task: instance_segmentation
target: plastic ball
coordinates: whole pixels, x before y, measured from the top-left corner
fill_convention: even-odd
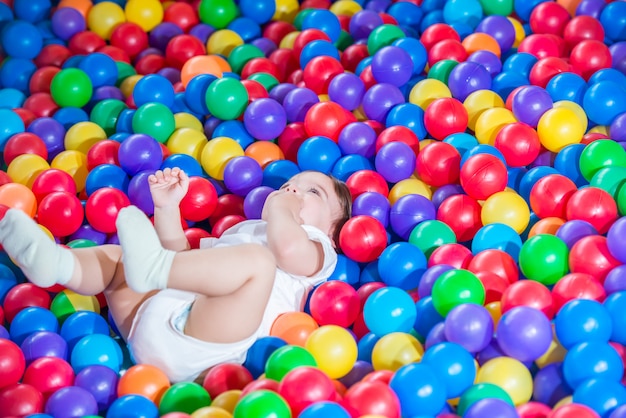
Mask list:
[[[453,309],[457,306],[467,303],[483,304],[485,295],[485,291],[482,284],[475,274],[467,270],[459,269],[452,269],[441,274],[435,282],[432,291],[433,304],[438,313],[444,317]]]
[[[626,100],[622,97],[623,87],[615,81],[611,80],[603,80],[589,86],[585,92],[583,98],[582,105],[589,119],[595,123],[601,125],[610,125],[614,118],[626,110]]]
[[[75,195],[68,192],[60,191],[50,193],[43,197],[39,203],[37,211],[37,215],[38,223],[44,226],[56,237],[65,237],[74,233],[82,224],[84,217],[84,212],[80,201]]]
[[[90,195],[85,206],[85,214],[87,220],[96,230],[107,233],[112,233],[116,231],[115,220],[120,209],[130,204],[128,197],[121,191],[117,189],[107,187],[99,189]]]
[[[520,234],[525,230],[530,220],[530,211],[528,205],[519,194],[509,191],[501,191],[493,194],[489,196],[482,207],[481,214],[483,225],[487,225],[493,223],[501,223],[511,227]]]
[[[590,181],[600,168],[617,166],[621,167],[626,166],[626,152],[616,141],[605,139],[598,139],[583,147],[579,157],[579,164],[581,173],[587,181]]]
[[[463,242],[470,241],[482,226],[481,219],[481,207],[477,200],[465,194],[454,194],[444,199],[437,209],[436,219],[445,223],[454,231],[458,242]]]
[[[463,132],[466,130],[468,123],[468,113],[460,99],[449,97],[436,98],[426,107],[424,117],[424,126],[433,138],[441,140],[452,134]]]
[[[254,378],[258,378],[264,371],[266,362],[270,355],[278,348],[287,344],[283,339],[272,336],[260,338],[254,342],[252,346],[248,350],[246,358],[243,364],[250,372]]]
[[[230,120],[235,119],[242,115],[245,109],[249,99],[247,91],[241,81],[228,77],[214,80],[209,85],[206,91],[206,102],[209,112],[214,116],[223,120]]]
[[[577,219],[589,222],[601,234],[606,233],[610,227],[617,218],[617,207],[614,200],[609,193],[596,187],[588,187],[578,190],[572,194],[566,206],[566,220],[572,220]]]
[[[343,73],[334,77],[330,82],[328,88],[328,95],[331,100],[339,104],[344,108],[351,111],[357,109],[360,105],[365,92],[365,86],[362,80],[356,75],[348,73]]]
[[[483,306],[473,303],[461,303],[452,308],[445,316],[444,325],[444,333],[447,341],[458,344],[471,353],[476,353],[482,350],[488,345],[492,338],[494,330],[494,325],[493,320],[488,311]]]
[[[2,353],[0,357],[3,360],[0,363],[0,390],[16,384],[21,380],[26,367],[26,361],[24,353],[20,350],[20,346],[8,339],[0,339],[0,345],[2,348]]]
[[[339,280],[333,280],[324,283],[319,286],[313,291],[309,300],[309,308],[312,316],[319,325],[337,325],[347,327],[351,325],[356,319],[359,313],[360,309],[359,297],[355,289],[347,283]]]
[[[389,383],[390,388],[394,390],[399,400],[403,414],[412,415],[420,413],[439,413],[445,404],[446,394],[445,387],[441,379],[435,374],[435,370],[431,368],[428,364],[420,363],[422,364],[412,364],[406,365],[396,371]]]
[[[513,401],[507,391],[498,385],[491,383],[476,383],[470,387],[460,397],[457,409],[460,413],[465,413],[467,409],[477,402],[484,399],[499,399],[513,405]]]
[[[50,396],[46,402],[45,411],[53,416],[63,416],[60,414],[67,414],[66,416],[78,415],[79,416],[86,416],[96,414],[98,410],[97,402],[93,395],[87,390],[77,386],[68,386],[59,389]]]
[[[586,381],[592,379],[605,379],[616,383],[620,381],[623,370],[623,365],[617,351],[608,343],[596,341],[584,341],[573,346],[567,351],[562,365],[564,378],[565,382],[575,390]],[[603,366],[598,367],[599,363]]]
[[[282,314],[274,321],[270,330],[270,336],[279,338],[287,343],[291,345],[304,346],[308,337],[319,325],[312,316],[304,312],[287,312]]]
[[[328,376],[318,369],[313,367],[301,367],[288,372],[281,381],[278,388],[278,393],[289,405],[293,414],[299,414],[304,408],[317,402],[328,401],[332,399],[335,392],[335,389],[331,380]]]
[[[9,21],[3,29],[2,40],[1,44],[5,52],[9,57],[14,58],[34,59],[40,52],[43,46],[43,37],[41,33],[34,24],[23,19]]]
[[[529,361],[533,361],[542,356],[548,349],[552,341],[552,328],[549,320],[544,313],[535,308],[524,306],[519,306],[511,309],[504,313],[499,321],[496,336],[500,349],[508,356],[524,362]]]
[[[136,411],[136,413],[146,416],[158,416],[159,410],[155,404],[143,396],[139,395],[123,395],[114,400],[113,401],[107,410],[107,415],[114,417],[121,417],[128,410]],[[187,414],[180,412],[181,416],[186,418]]]
[[[522,362],[513,358],[504,356],[495,358],[488,361],[479,368],[476,378],[476,383],[491,383],[496,385],[503,389],[510,397],[515,406],[528,402],[532,395],[532,377],[530,372]]]
[[[287,373],[296,368],[302,366],[316,366],[316,361],[312,354],[302,346],[290,345],[286,345],[276,349],[269,357],[266,363],[265,370],[266,377],[275,380],[280,381]]]
[[[304,120],[304,125],[306,132],[309,136],[323,136],[328,138],[335,142],[337,142],[340,133],[347,125],[356,121],[356,117],[338,104],[330,101],[324,102],[314,103],[306,113]]]
[[[365,322],[369,330],[375,334],[381,336],[396,332],[407,332],[412,328],[415,321],[416,313],[416,309],[413,300],[404,290],[393,287],[385,287],[375,291],[367,298],[363,307],[363,314]]]
[[[577,191],[576,185],[568,178],[559,174],[549,174],[536,182],[533,186],[530,193],[530,206],[533,211],[539,218],[554,217],[565,219],[568,199]]]
[[[210,397],[206,390],[200,384],[193,382],[179,382],[171,385],[162,395],[158,411],[161,416],[173,412],[184,412],[189,414],[201,408],[209,405],[211,401]]]
[[[44,399],[48,399],[52,394],[61,388],[71,386],[75,378],[75,374],[72,368],[68,362],[60,358],[54,357],[42,357],[33,361],[26,369],[21,383],[27,384],[35,388],[43,395]]]
[[[501,128],[496,135],[494,145],[504,156],[508,167],[521,167],[531,164],[538,156],[541,148],[541,144],[538,135],[536,131],[526,124],[521,122],[516,122],[505,125]]]
[[[318,329],[314,330],[309,336],[306,342],[305,347],[313,356],[319,369],[332,379],[336,379],[347,375],[353,367],[357,359],[357,344],[353,336],[343,327],[336,325],[321,325]]]
[[[263,98],[254,101],[248,106],[244,112],[243,118],[246,129],[255,139],[268,140],[278,137],[283,131],[286,125],[286,114],[284,108],[276,100],[268,98]]]
[[[506,167],[499,158],[489,154],[478,154],[468,158],[461,167],[460,174],[460,182],[465,192],[470,196],[478,200],[485,200],[497,192],[502,192],[506,187],[508,177]]]
[[[233,417],[238,418],[243,418],[249,416],[252,414],[273,415],[279,418],[287,418],[292,415],[290,408],[285,399],[279,394],[269,390],[265,390],[261,390],[253,391],[244,396],[237,404],[233,413]]]

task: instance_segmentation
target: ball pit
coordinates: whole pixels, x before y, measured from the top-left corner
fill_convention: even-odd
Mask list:
[[[275,322],[270,335],[256,340],[243,364],[218,364],[200,383],[171,383],[157,367],[135,363],[118,332],[103,295],[81,296],[59,286],[43,290],[29,283],[5,254],[0,261],[0,411],[12,416],[124,416],[130,411],[141,416],[188,417],[458,417],[509,416],[557,418],[626,416],[624,305],[626,284],[623,217],[626,213],[626,88],[626,4],[620,1],[583,0],[481,1],[477,0],[365,1],[212,0],[176,1],[7,0],[0,3],[2,65],[0,69],[0,214],[12,207],[24,210],[56,241],[73,249],[116,242],[115,216],[122,207],[135,204],[150,216],[154,210],[145,178],[156,169],[181,166],[191,177],[190,191],[181,204],[185,233],[194,249],[202,237],[216,236],[240,220],[259,218],[265,197],[296,172],[315,168],[346,181],[353,196],[352,217],[338,233],[339,264],[329,281],[313,289],[303,311],[285,314]]]

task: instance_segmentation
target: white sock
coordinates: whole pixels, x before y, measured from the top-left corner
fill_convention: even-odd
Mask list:
[[[120,210],[116,222],[117,232],[123,255],[122,260],[124,265],[126,280],[130,288],[139,293],[143,293],[153,290],[166,288],[169,274],[176,252],[163,248],[152,224],[146,215],[136,206],[129,206]]]
[[[9,256],[21,269],[29,280],[38,286],[46,288],[56,284],[65,285],[71,278],[74,270],[75,260],[70,250],[55,243],[40,227],[37,223],[24,212],[18,209],[9,209],[0,223],[0,242]]]

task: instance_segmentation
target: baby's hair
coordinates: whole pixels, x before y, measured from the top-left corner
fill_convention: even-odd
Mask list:
[[[345,182],[331,175],[329,176],[333,182],[334,190],[339,200],[341,211],[339,218],[335,222],[333,228],[333,234],[332,238],[337,252],[342,253],[339,244],[339,235],[344,224],[351,218],[352,212],[352,196],[350,190]]]

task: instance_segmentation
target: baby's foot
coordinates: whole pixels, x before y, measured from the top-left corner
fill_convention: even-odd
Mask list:
[[[169,274],[175,253],[162,247],[158,236],[152,224],[146,215],[135,206],[129,206],[120,210],[116,222],[118,236],[123,254],[122,260],[124,265],[126,279],[128,286],[136,292],[143,293],[153,290],[166,288]]]
[[[36,222],[20,209],[8,209],[0,223],[0,241],[5,251],[10,257],[21,269],[29,280],[38,286],[46,288],[56,284],[65,284],[71,279],[75,262],[74,257],[70,250],[55,243],[39,226]]]

